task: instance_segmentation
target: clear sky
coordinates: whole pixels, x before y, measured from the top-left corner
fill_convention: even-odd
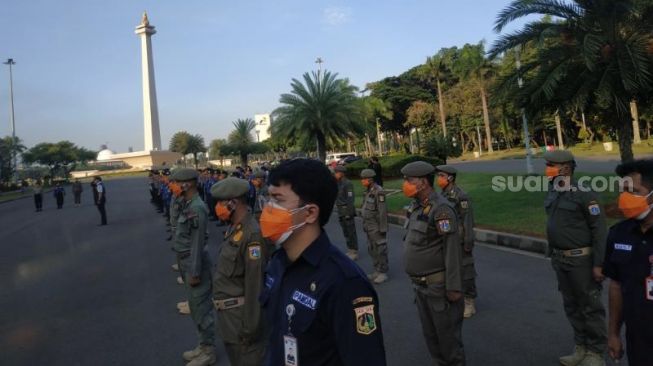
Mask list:
[[[117,152],[143,149],[142,99],[139,37],[133,33],[145,9],[157,32],[152,39],[162,140],[165,149],[175,131],[184,130],[204,136],[206,143],[213,139],[226,137],[232,128],[231,121],[271,111],[278,106],[279,94],[289,91],[290,80],[316,68],[315,59],[320,56],[324,61],[323,67],[350,79],[357,86],[398,74],[420,63],[441,48],[486,40],[491,43],[496,37],[491,28],[498,12],[510,2],[506,0],[354,0],[346,1],[284,0],[272,1],[174,0],[13,0],[0,4],[0,60],[14,58],[14,91],[17,134],[29,148],[39,142],[54,142],[65,139],[94,150],[104,143]],[[0,64],[0,136],[10,135],[8,66]]]

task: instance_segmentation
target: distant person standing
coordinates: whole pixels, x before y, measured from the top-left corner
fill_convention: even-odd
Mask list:
[[[94,178],[94,191],[95,203],[100,213],[101,217],[101,226],[107,225],[106,210],[105,211],[106,197],[106,190],[102,181],[101,177],[98,176]]]
[[[357,236],[354,218],[356,214],[355,205],[354,207],[355,199],[353,185],[345,176],[346,168],[339,164],[335,169],[335,177],[337,181],[338,192],[336,200],[336,206],[339,219],[346,241],[347,249],[346,255],[353,260],[357,260],[358,256],[358,245]]]
[[[374,170],[375,174],[374,181],[377,185],[382,186],[383,186],[382,173],[382,168],[380,163],[379,162],[378,157],[374,156],[372,156],[369,161],[368,165],[368,169],[370,169]]]
[[[38,212],[42,211],[43,194],[42,196],[43,191],[42,182],[38,179],[33,189],[34,195],[34,199],[36,210],[36,212]]]
[[[83,190],[82,185],[79,179],[76,179],[74,183],[73,182],[72,190],[74,197],[74,204],[76,205],[80,205],[81,203],[81,195]]]
[[[56,200],[57,205],[57,209],[61,209],[63,205],[64,201],[65,191],[63,187],[62,188],[61,183],[57,182],[53,193]]]

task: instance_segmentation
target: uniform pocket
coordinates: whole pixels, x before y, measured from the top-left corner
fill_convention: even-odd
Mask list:
[[[411,243],[415,245],[426,245],[426,236],[428,229],[428,223],[425,221],[417,220],[410,223],[409,230],[406,237],[406,241]]]
[[[231,245],[226,241],[220,251],[219,262],[217,266],[217,271],[223,275],[227,277],[231,277],[235,274],[237,267],[238,254],[239,254],[238,248]]]
[[[632,256],[632,255],[631,251],[621,250],[614,250],[611,255],[610,257],[610,261],[611,261],[618,264],[626,264],[630,263]]]

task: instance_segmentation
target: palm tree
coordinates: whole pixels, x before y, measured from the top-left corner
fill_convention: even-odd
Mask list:
[[[200,135],[192,135],[185,131],[181,131],[174,134],[170,142],[170,151],[177,152],[183,155],[184,157],[189,154],[193,155],[195,169],[198,165],[197,157],[198,153],[202,152],[206,152],[206,148],[204,144],[204,138]]]
[[[442,79],[446,69],[445,58],[442,51],[435,55],[427,57],[426,62],[421,70],[420,75],[423,78],[429,81],[434,81],[435,83],[438,95],[438,104],[439,114],[443,135],[447,137],[446,115],[444,105],[442,86]]]
[[[333,145],[337,142],[362,132],[361,121],[361,109],[356,97],[357,88],[349,84],[348,79],[338,79],[338,74],[323,70],[319,74],[315,72],[303,74],[303,83],[296,79],[292,79],[290,93],[282,94],[280,98],[281,107],[277,108],[273,113],[276,121],[272,126],[272,134],[284,138],[295,138],[299,141],[315,141],[318,158],[325,162],[327,144]]]
[[[253,151],[255,143],[251,132],[255,129],[256,125],[255,121],[250,118],[245,119],[238,119],[232,123],[235,129],[229,134],[228,139],[231,149],[240,156],[242,166],[248,166],[248,155]]]
[[[554,17],[559,20],[554,22],[547,18],[526,24],[521,30],[502,36],[493,46],[490,55],[495,56],[519,46],[537,45],[537,57],[534,61],[525,63],[520,74],[527,78],[525,86],[518,96],[520,105],[533,112],[560,102],[583,110],[594,109],[599,111],[601,119],[609,121],[617,128],[622,162],[633,159],[632,144],[633,132],[629,109],[630,102],[650,90],[652,86],[652,55],[646,51],[651,38],[650,26],[641,26],[651,22],[643,15],[650,11],[649,1],[638,7],[632,0],[561,1],[557,0],[515,0],[499,14],[495,27],[496,32],[500,32],[513,20],[532,15]],[[516,82],[520,72],[515,72],[511,77]]]

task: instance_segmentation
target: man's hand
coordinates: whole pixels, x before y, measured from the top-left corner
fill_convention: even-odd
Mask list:
[[[605,278],[605,277],[602,272],[602,267],[593,267],[593,277],[596,282],[601,283]]]
[[[614,360],[620,360],[623,356],[623,345],[621,339],[619,335],[608,335],[608,352],[610,357]]]
[[[199,285],[201,281],[200,282],[200,277],[190,277],[189,281],[188,282],[189,286],[194,287],[198,286]]]
[[[446,294],[447,298],[449,301],[450,302],[455,302],[459,301],[462,297],[462,292],[458,291],[447,291]]]

